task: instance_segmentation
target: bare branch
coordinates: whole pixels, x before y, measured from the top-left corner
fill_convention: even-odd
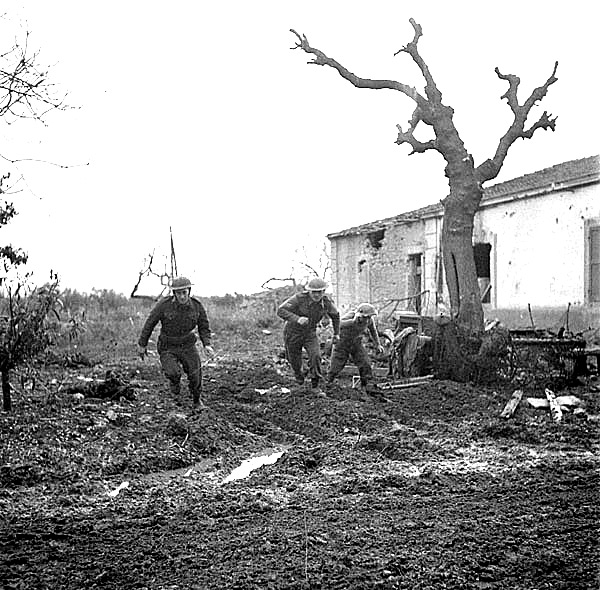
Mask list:
[[[14,120],[24,118],[29,118],[37,120],[45,124],[44,117],[50,110],[64,110],[69,107],[65,104],[66,94],[57,96],[54,85],[48,81],[48,72],[38,68],[39,53],[35,52],[29,53],[29,32],[26,32],[23,43],[15,42],[12,48],[0,56],[0,118],[12,116]]]
[[[158,273],[153,270],[152,267],[154,257],[154,253],[150,253],[148,258],[148,262],[145,268],[138,273],[138,279],[130,294],[130,298],[148,299],[157,300],[161,297],[165,289],[163,279],[169,279],[168,275],[165,273]],[[154,276],[159,278],[163,288],[160,294],[155,297],[137,294],[138,289],[144,276]]]
[[[135,297],[143,277],[150,272],[153,260],[154,253],[149,254],[149,261],[147,267],[139,272],[138,279],[131,292],[130,297],[133,298]]]
[[[509,74],[505,75],[500,72],[498,67],[494,68],[496,73],[499,78],[505,80],[509,83],[509,87],[505,93],[499,98],[506,99],[514,114],[518,114],[519,106],[517,98],[517,94],[518,88],[520,84],[520,79],[517,75]]]
[[[287,282],[287,281],[291,282],[291,286],[295,287],[296,286],[296,282],[295,278],[291,277],[285,278],[280,278],[272,277],[267,280],[261,285],[261,289],[269,289],[278,288],[269,286],[269,283],[274,282]]]
[[[545,110],[544,112],[538,121],[528,129],[522,132],[521,136],[528,139],[532,137],[534,132],[538,129],[550,130],[555,131],[557,117],[551,117]]]
[[[550,115],[545,111],[536,123],[527,129],[525,129],[526,122],[532,108],[545,97],[550,86],[557,81],[556,73],[559,62],[555,62],[553,70],[551,74],[543,85],[534,89],[523,105],[519,104],[517,94],[520,83],[520,78],[512,74],[502,74],[497,67],[495,71],[499,78],[508,82],[509,87],[501,98],[506,99],[514,115],[514,119],[508,130],[500,140],[494,157],[485,161],[477,167],[476,171],[478,180],[481,183],[493,179],[498,175],[511,145],[519,138],[530,139],[537,129],[555,130],[557,118]]]
[[[306,262],[300,261],[297,262],[306,269],[317,277],[321,277],[318,271],[312,266]]]
[[[425,98],[420,95],[415,88],[399,82],[390,80],[375,80],[364,78],[357,76],[348,70],[334,59],[329,57],[321,51],[315,48],[311,47],[305,35],[301,35],[291,28],[290,30],[299,40],[292,49],[301,49],[307,53],[314,56],[313,60],[308,62],[309,64],[320,65],[326,65],[336,69],[342,77],[358,88],[377,89],[388,89],[398,91],[415,100],[418,104],[425,103]]]
[[[399,145],[407,142],[413,148],[411,153],[409,155],[416,153],[422,153],[429,149],[437,149],[436,142],[433,140],[426,142],[421,142],[414,137],[414,131],[419,122],[422,120],[422,111],[418,106],[413,113],[411,120],[409,122],[409,129],[405,132],[399,124],[397,126],[399,132],[398,137],[395,143]]]
[[[31,158],[20,158],[12,159],[7,157],[0,153],[0,158],[12,164],[15,164],[25,162],[33,162],[46,164],[60,168],[65,168],[63,169],[78,167],[82,167],[87,166],[91,163],[88,162],[80,164],[61,164],[53,162],[46,160]]]
[[[409,21],[413,27],[415,34],[412,41],[398,51],[393,55],[397,55],[400,53],[408,53],[421,71],[426,81],[426,94],[428,99],[435,104],[441,104],[442,96],[435,83],[427,65],[419,53],[417,47],[418,41],[422,35],[422,27],[411,17]]]

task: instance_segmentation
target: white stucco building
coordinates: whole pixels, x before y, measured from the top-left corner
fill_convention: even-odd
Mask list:
[[[489,317],[498,317],[510,325],[529,323],[532,316],[538,325],[549,327],[570,320],[569,328],[574,330],[600,324],[600,156],[586,158],[562,163],[485,189],[480,208],[475,217],[473,242],[485,313]],[[384,310],[411,309],[430,316],[436,313],[448,302],[441,259],[442,206],[437,204],[330,234],[333,290],[338,305],[343,309],[362,301],[371,301]]]

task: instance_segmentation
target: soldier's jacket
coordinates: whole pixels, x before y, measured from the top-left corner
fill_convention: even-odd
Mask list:
[[[325,315],[329,316],[332,322],[333,331],[335,335],[339,335],[340,325],[340,318],[339,313],[333,302],[328,295],[324,295],[320,302],[313,302],[308,292],[302,292],[294,295],[282,303],[278,308],[277,315],[287,322],[287,329],[300,332],[303,331],[316,330],[317,325]],[[304,326],[298,324],[297,321],[302,316],[309,318],[308,324]]]
[[[159,339],[159,347],[173,345],[178,346],[192,344],[196,341],[195,328],[197,328],[200,339],[205,346],[210,345],[211,335],[207,315],[204,307],[198,299],[191,297],[187,303],[183,305],[177,302],[173,295],[158,302],[149,315],[144,325],[138,342],[142,346],[146,347],[151,334],[156,325],[161,321],[161,329]]]
[[[363,316],[356,320],[356,312],[350,311],[341,317],[340,334],[340,344],[350,344],[355,342],[358,340],[368,331],[376,344],[379,344],[379,338],[373,318]]]

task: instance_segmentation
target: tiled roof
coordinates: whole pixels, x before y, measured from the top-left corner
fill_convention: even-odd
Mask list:
[[[600,156],[597,155],[581,159],[569,161],[484,188],[482,203],[504,197],[517,196],[546,189],[559,189],[565,185],[580,185],[598,181],[600,173]],[[329,234],[328,239],[349,235],[367,233],[395,225],[419,220],[441,214],[443,210],[440,202],[418,209],[387,218],[371,222]]]
[[[566,162],[507,181],[500,183],[484,189],[484,200],[506,195],[517,194],[553,186],[559,187],[565,184],[585,184],[593,180],[597,181],[600,170],[600,156],[592,156],[585,158]]]

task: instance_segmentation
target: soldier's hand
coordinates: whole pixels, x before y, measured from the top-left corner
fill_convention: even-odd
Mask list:
[[[139,345],[138,346],[138,353],[140,357],[141,360],[145,360],[144,359],[147,355],[147,347]]]
[[[209,345],[205,346],[204,345],[204,350],[212,357],[215,353],[213,347]]]
[[[302,316],[298,318],[297,323],[302,326],[308,324],[309,318],[304,316]]]
[[[339,343],[340,339],[340,336],[338,335],[333,335],[332,340],[332,344],[336,344]]]

